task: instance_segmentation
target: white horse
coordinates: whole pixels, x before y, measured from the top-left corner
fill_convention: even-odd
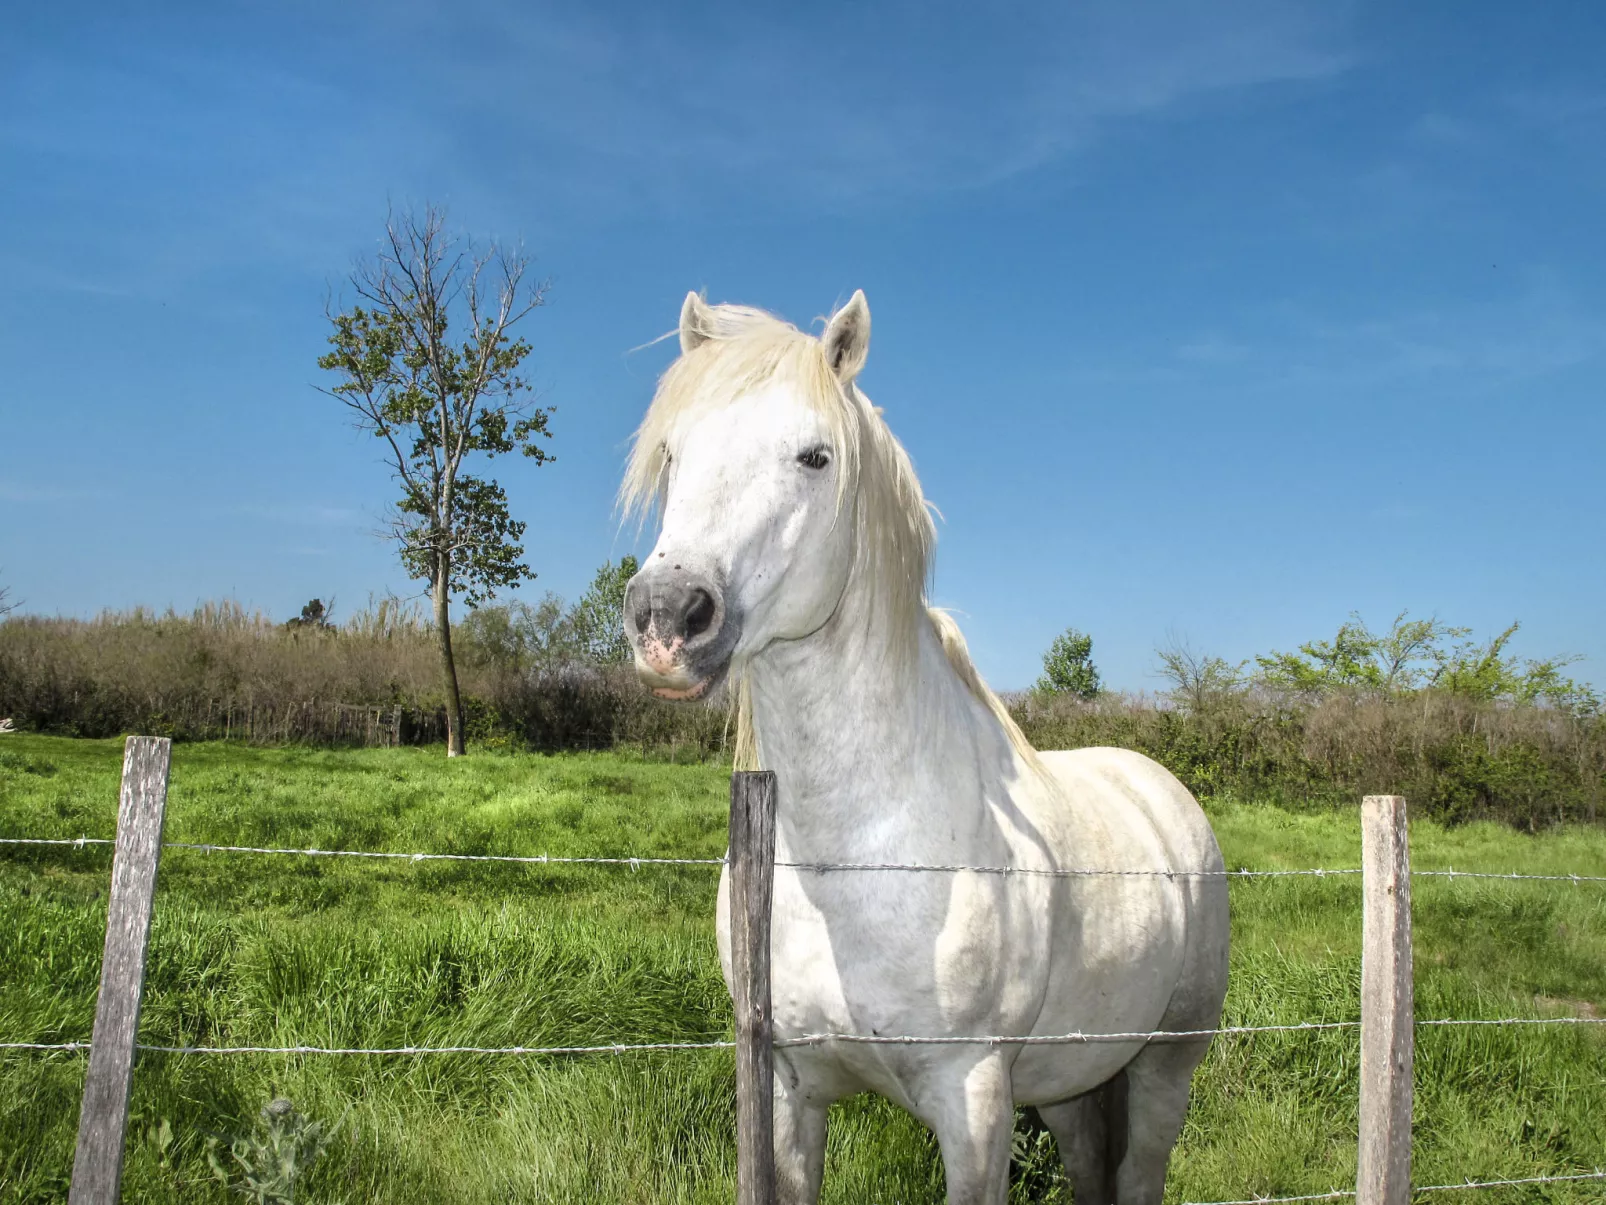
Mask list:
[[[1071,875],[777,867],[773,903],[773,1010],[777,1039],[813,1034],[969,1036],[1210,1030],[1218,1023],[1227,978],[1228,908],[1221,856],[1205,816],[1185,787],[1155,761],[1118,748],[1036,753],[976,672],[955,624],[924,601],[933,526],[908,456],[854,382],[866,359],[870,321],[864,294],[857,292],[817,339],[761,311],[686,298],[679,325],[682,354],[666,372],[636,439],[621,497],[628,510],[658,509],[661,535],[626,592],[625,621],[641,678],[663,698],[701,698],[729,674],[738,712],[738,760],[778,774],[777,863],[882,863],[1139,873]],[[1157,1205],[1205,1038],[1052,1044],[871,1045],[835,1040],[776,1049],[775,1146],[782,1201],[815,1203],[821,1186],[829,1104],[868,1089],[901,1104],[936,1133],[951,1204],[999,1205],[1006,1200],[1014,1106],[1034,1105],[1056,1138],[1079,1204]],[[721,879],[717,926],[727,983],[730,979],[728,883]]]

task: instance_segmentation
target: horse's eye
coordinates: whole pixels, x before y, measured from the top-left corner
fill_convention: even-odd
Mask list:
[[[818,471],[824,469],[830,462],[830,454],[824,446],[817,446],[798,455],[797,462],[807,468]]]

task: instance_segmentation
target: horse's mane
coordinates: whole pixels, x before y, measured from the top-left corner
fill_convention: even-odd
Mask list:
[[[1037,756],[1001,701],[982,681],[956,623],[947,613],[928,607],[925,594],[935,529],[911,460],[876,409],[854,383],[844,385],[830,367],[820,340],[761,309],[720,304],[702,310],[704,341],[678,358],[666,370],[635,438],[619,495],[624,514],[644,517],[661,499],[667,465],[666,446],[673,428],[683,417],[723,406],[769,382],[792,385],[824,421],[838,459],[838,509],[852,499],[856,558],[852,573],[876,584],[893,644],[888,654],[896,668],[911,667],[917,654],[917,621],[921,615],[934,627],[950,665],[971,693],[991,711],[1020,755],[1035,766]],[[757,767],[757,755],[745,674],[737,676],[730,691],[736,722],[735,758],[738,769]]]

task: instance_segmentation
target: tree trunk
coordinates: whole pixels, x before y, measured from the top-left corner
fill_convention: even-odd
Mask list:
[[[439,565],[433,590],[434,616],[439,648],[442,660],[443,682],[446,694],[447,738],[447,757],[464,756],[463,714],[452,648],[449,618],[449,596],[446,588],[449,575],[444,566]]]

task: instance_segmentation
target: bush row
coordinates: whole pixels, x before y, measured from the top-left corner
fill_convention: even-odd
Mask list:
[[[1243,798],[1270,798],[1286,806],[1324,806],[1355,801],[1365,793],[1404,794],[1417,810],[1447,822],[1496,817],[1531,831],[1568,820],[1597,820],[1606,794],[1606,719],[1578,716],[1557,708],[1472,699],[1443,690],[1425,689],[1409,692],[1336,692],[1312,698],[1260,690],[1220,695],[1202,707],[1182,708],[1149,700],[1104,695],[1092,701],[1036,694],[1013,697],[1010,710],[1039,749],[1110,745],[1139,750],[1162,762],[1200,797],[1229,794]]]
[[[1040,749],[1111,745],[1141,750],[1169,767],[1197,794],[1268,798],[1293,806],[1332,806],[1371,792],[1403,793],[1422,811],[1450,822],[1491,816],[1531,830],[1572,819],[1597,820],[1606,786],[1606,720],[1555,708],[1476,699],[1433,688],[1402,692],[1340,691],[1313,698],[1264,690],[1224,692],[1187,707],[1165,700],[1102,695],[1090,701],[1033,693],[1011,697],[1011,711]],[[229,607],[209,606],[191,616],[124,613],[89,621],[25,617],[0,622],[0,714],[29,729],[94,738],[139,730],[180,738],[347,744],[429,743],[443,736],[437,653],[427,631],[415,625],[372,625],[344,630],[281,626]],[[475,643],[471,624],[457,643],[470,738],[482,745],[553,750],[631,745],[704,757],[724,755],[729,734],[723,707],[664,705],[643,692],[629,669],[544,660],[512,662]]]

